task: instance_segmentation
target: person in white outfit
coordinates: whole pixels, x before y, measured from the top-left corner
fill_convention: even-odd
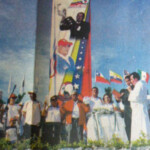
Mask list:
[[[34,136],[38,137],[39,135],[40,126],[41,116],[41,107],[39,102],[37,101],[36,97],[36,93],[31,91],[32,92],[28,92],[29,96],[30,96],[30,100],[25,103],[23,108],[22,111],[23,115],[25,119],[24,132],[24,137],[27,139],[31,137],[32,139]]]
[[[50,101],[51,105],[49,106],[47,106],[46,102],[45,104],[43,112],[43,116],[45,116],[45,123],[43,127],[43,129],[42,138],[44,143],[48,143],[52,145],[59,144],[60,140],[60,136],[61,124],[61,116],[60,109],[58,103],[58,96],[55,95],[50,98]]]
[[[104,103],[102,107],[103,112],[104,110],[106,111],[107,109],[107,113],[104,113],[100,114],[100,118],[99,116],[100,120],[102,129],[103,137],[104,140],[107,141],[111,139],[113,134],[114,134],[114,112],[113,114],[114,110],[114,107],[109,95],[108,94],[104,94],[103,99],[103,103]]]
[[[9,104],[7,106],[7,110],[8,108],[7,113],[7,123],[6,127],[7,125],[6,130],[6,139],[13,143],[17,141],[18,137],[17,139],[17,124],[19,120],[20,112],[20,108],[19,106],[15,104],[15,100],[17,97],[16,95],[12,93],[9,98]]]
[[[147,89],[146,84],[145,82],[140,80],[140,77],[138,73],[134,72],[130,75],[130,78],[131,82],[134,86],[134,89],[129,88],[127,89],[131,92],[130,93],[128,100],[131,102],[132,114],[131,132],[131,141],[134,141],[140,138],[142,131],[145,134],[147,139],[149,139],[150,133],[150,122],[148,114],[147,101]]]
[[[98,97],[98,92],[99,92],[97,87],[93,87],[92,90],[92,95],[93,96],[89,97],[90,113],[88,115],[89,117],[87,123],[87,139],[90,140],[94,141],[99,140],[101,135],[100,136],[101,128],[99,122],[97,118],[96,112],[95,111],[100,108],[102,104],[102,100]]]

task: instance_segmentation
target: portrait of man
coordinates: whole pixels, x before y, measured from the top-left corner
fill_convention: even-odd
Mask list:
[[[56,55],[57,67],[57,73],[59,74],[63,74],[67,71],[68,73],[72,73],[74,71],[75,67],[73,59],[69,56],[68,55],[70,48],[72,44],[72,43],[64,39],[62,39],[58,41],[58,47]]]
[[[88,37],[90,30],[90,24],[87,22],[83,21],[84,19],[85,14],[83,12],[79,12],[76,17],[76,21],[71,17],[64,18],[63,16],[62,20],[60,24],[60,30],[70,30],[70,38],[81,39],[88,39]]]

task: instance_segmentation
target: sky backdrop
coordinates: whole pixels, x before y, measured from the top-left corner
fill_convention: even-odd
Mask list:
[[[112,0],[91,0],[91,11],[92,15],[91,32],[92,36],[91,40],[92,50],[91,48],[92,56],[92,80],[93,86],[97,85],[100,91],[99,96],[102,97],[104,93],[104,89],[110,85],[99,83],[95,83],[95,72],[97,71],[102,73],[105,77],[109,79],[109,69],[123,76],[124,69],[130,72],[137,71],[137,69],[140,69],[149,73],[150,73],[150,58],[149,60],[150,51],[150,1],[144,0]],[[0,60],[0,88],[3,92],[3,97],[5,101],[8,96],[7,91],[10,74],[12,74],[12,85],[17,84],[16,94],[18,93],[23,79],[23,75],[25,74],[25,91],[33,90],[33,82],[34,60],[35,41],[36,25],[36,18],[37,0],[0,0]],[[120,84],[111,83],[111,87],[119,90],[126,87],[125,84],[126,83]],[[148,82],[148,88],[150,85]],[[26,96],[25,99],[29,99]]]
[[[0,88],[3,92],[3,99],[6,100],[8,96],[8,86],[10,75],[12,75],[12,85],[11,92],[15,83],[16,85],[17,83],[17,87],[14,93],[18,94],[20,89],[24,74],[25,74],[25,91],[28,91],[33,89],[33,81],[34,59],[35,40],[36,22],[36,13],[37,1],[35,0],[5,0],[0,0]],[[26,96],[25,99],[28,99],[28,96]]]
[[[109,78],[109,69],[123,76],[124,68],[131,73],[140,69],[149,73],[150,73],[150,61],[149,57],[150,53],[150,12],[149,14],[150,8],[150,1],[142,0],[143,1],[137,0],[124,0],[126,1],[118,0],[113,1],[111,0],[94,0],[91,7],[92,19],[92,36],[91,40],[92,50],[92,77],[93,85],[95,85],[94,80],[95,82],[95,71],[101,72],[108,80]],[[104,88],[110,86],[100,83],[95,84],[99,87],[100,93],[99,95],[101,98],[104,92]],[[125,83],[121,84],[111,83],[111,87],[117,89],[119,92],[121,88],[126,88]],[[148,85],[149,88],[149,82]]]

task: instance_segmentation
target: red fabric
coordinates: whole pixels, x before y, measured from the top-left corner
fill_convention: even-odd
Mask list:
[[[66,124],[71,124],[72,122],[72,113],[74,105],[74,101],[72,100],[69,101],[65,103],[65,104],[60,107],[60,112],[61,110],[62,115],[66,115]],[[86,121],[86,113],[90,111],[90,107],[88,106],[87,106],[81,102],[78,102],[79,112],[79,120],[78,124],[80,125],[84,125]]]
[[[146,80],[147,84],[149,80],[149,75],[150,74],[146,73]]]
[[[85,55],[84,66],[83,74],[82,85],[81,93],[83,97],[86,96],[91,96],[92,82],[91,67],[91,33],[90,31],[87,43],[86,51]],[[90,13],[90,17],[89,22],[91,25],[91,10]]]
[[[100,76],[96,76],[96,82],[107,83],[105,84],[110,84],[110,82],[106,79],[105,78]]]
[[[111,82],[113,82],[121,84],[123,82],[116,79],[110,79]]]

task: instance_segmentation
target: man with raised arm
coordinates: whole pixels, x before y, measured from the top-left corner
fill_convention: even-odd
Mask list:
[[[62,114],[64,114],[66,118],[66,124],[67,138],[67,142],[69,143],[78,142],[82,140],[83,140],[83,127],[86,121],[86,113],[89,112],[90,108],[88,104],[87,105],[83,103],[83,102],[78,99],[78,93],[75,91],[73,91],[72,94],[72,100],[68,101],[62,105],[60,109]]]
[[[62,17],[62,20],[60,24],[60,30],[70,30],[70,38],[81,39],[88,39],[88,37],[90,30],[90,25],[89,23],[84,21],[85,14],[83,12],[79,12],[76,17],[76,22],[72,17],[68,17],[66,18]]]
[[[148,136],[150,136],[150,122],[148,114],[147,101],[147,89],[146,84],[145,82],[140,80],[140,77],[138,73],[134,72],[130,75],[130,78],[131,82],[134,86],[134,87],[133,91],[130,86],[128,89],[130,91],[129,98],[130,103],[131,101],[132,115],[131,132],[131,141],[134,141],[140,138],[142,131],[145,134],[147,139],[148,139]]]

